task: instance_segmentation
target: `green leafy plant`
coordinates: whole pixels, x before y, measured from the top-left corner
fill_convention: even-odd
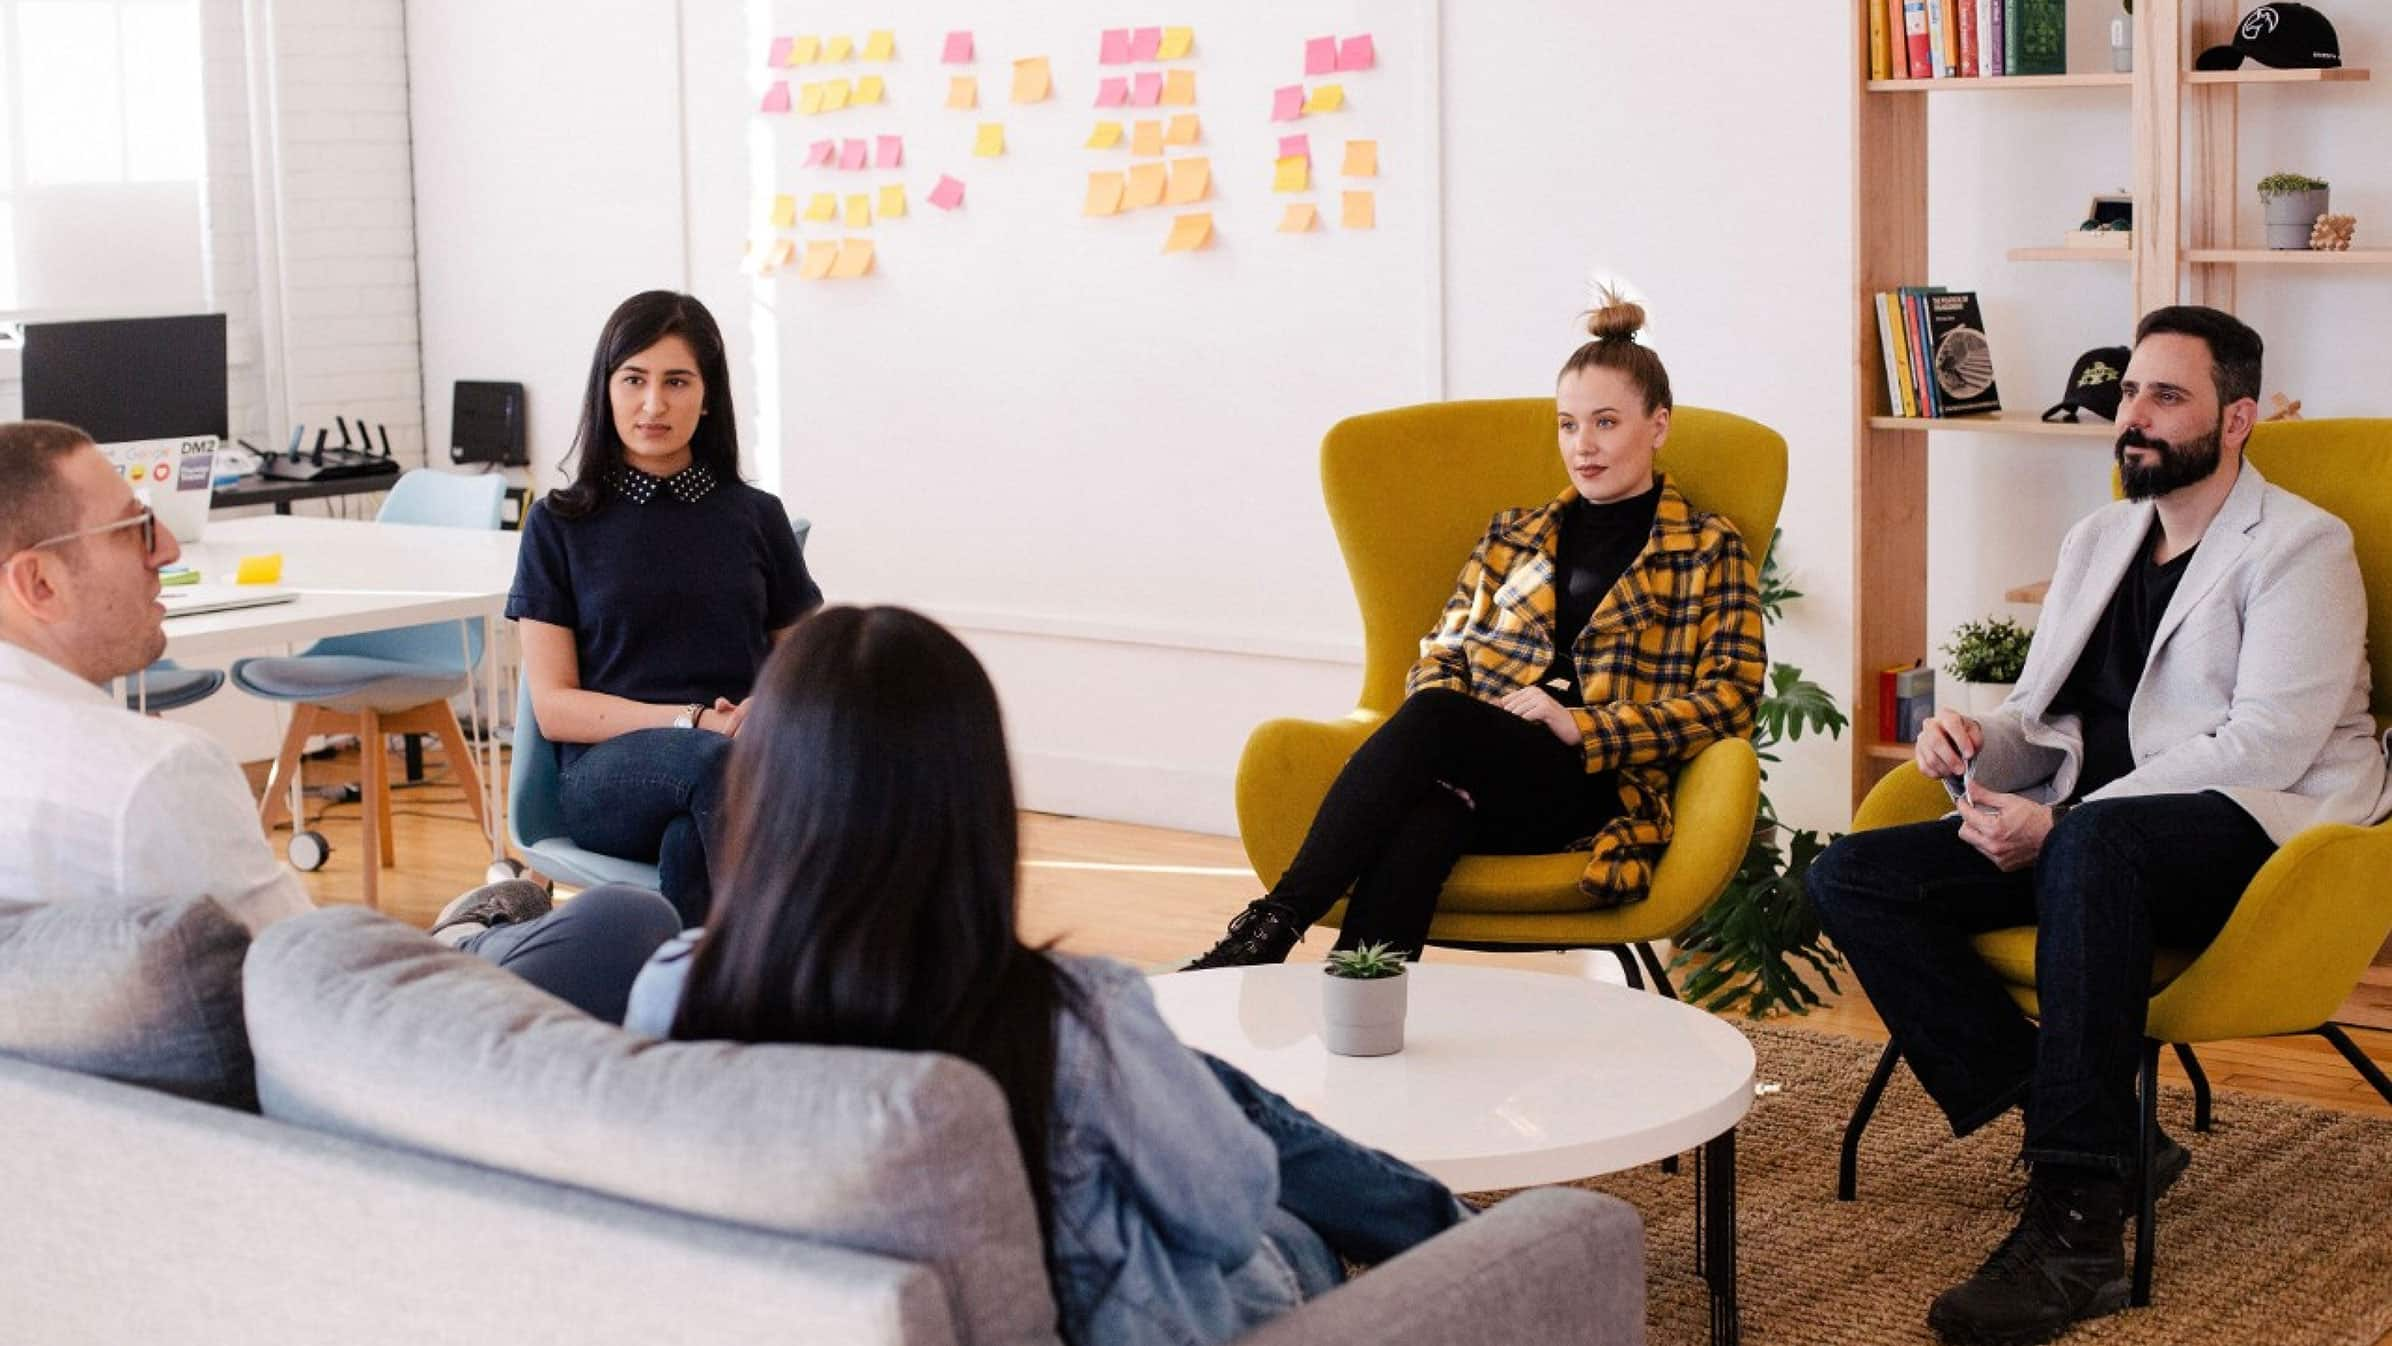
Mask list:
[[[1343,978],[1361,980],[1383,979],[1403,975],[1406,970],[1405,959],[1387,943],[1368,943],[1353,949],[1334,951],[1327,956],[1325,969],[1328,975]]]
[[[1995,616],[1982,621],[1964,623],[1954,629],[1949,642],[1939,648],[1950,657],[1944,670],[1962,682],[1996,684],[2015,683],[2023,670],[2033,633],[2008,616]]]
[[[1724,892],[1679,939],[1673,968],[1694,967],[1680,989],[1686,999],[1720,1013],[1739,1006],[1753,1019],[1781,1012],[1805,1013],[1822,1000],[1798,964],[1807,964],[1831,992],[1839,989],[1832,972],[1845,962],[1826,940],[1805,885],[1808,868],[1832,838],[1782,825],[1764,787],[1749,847]],[[1765,787],[1769,765],[1780,761],[1773,749],[1810,731],[1838,738],[1849,722],[1826,689],[1804,678],[1799,668],[1781,663],[1771,667],[1769,682],[1756,709],[1753,740]],[[1766,622],[1779,622],[1785,604],[1802,597],[1778,565],[1782,532],[1775,534],[1760,573],[1760,602]]]
[[[2258,193],[2263,200],[2271,200],[2277,197],[2312,191],[2329,190],[2329,182],[2296,173],[2276,173],[2261,179],[2257,186]]]

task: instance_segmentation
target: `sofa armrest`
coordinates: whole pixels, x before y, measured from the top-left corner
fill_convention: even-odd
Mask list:
[[[1641,1219],[1633,1207],[1614,1198],[1577,1189],[1549,1188],[1524,1192],[1239,1340],[1239,1346],[1442,1346],[1457,1342],[1572,1342],[1598,1346],[1641,1346],[1645,1339],[1644,1260]]]

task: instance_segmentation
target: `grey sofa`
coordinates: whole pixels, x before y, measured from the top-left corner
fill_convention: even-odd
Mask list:
[[[242,990],[262,1115],[0,1055],[0,1184],[12,1212],[0,1229],[0,1339],[60,1345],[131,1341],[439,1346],[445,1343],[847,1342],[942,1346],[1057,1342],[1034,1217],[998,1091],[984,1075],[952,1059],[841,1049],[649,1042],[598,1023],[489,966],[366,911],[333,908],[274,926],[247,955]],[[1248,1337],[1251,1343],[1642,1342],[1642,1230],[1632,1207],[1585,1192],[1529,1192]]]

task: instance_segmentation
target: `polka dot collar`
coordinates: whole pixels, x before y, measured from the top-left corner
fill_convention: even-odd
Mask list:
[[[682,502],[693,504],[701,500],[715,488],[717,481],[710,469],[701,464],[693,463],[669,477],[659,477],[625,465],[617,467],[609,476],[608,483],[618,494],[635,504],[648,504],[661,489]]]

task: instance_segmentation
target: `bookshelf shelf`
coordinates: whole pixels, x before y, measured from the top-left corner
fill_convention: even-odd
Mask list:
[[[2057,89],[2130,88],[2133,78],[2130,73],[2096,73],[2090,74],[2040,75],[1994,77],[1866,80],[1866,88],[1873,93],[2024,91]]]
[[[2046,597],[2051,583],[2048,579],[2014,587],[2005,591],[2003,601],[2020,604],[2042,604]]]
[[[2368,82],[2372,77],[2368,68],[2346,67],[2327,69],[2307,69],[2277,70],[2258,66],[2230,71],[2187,71],[2184,76],[2186,83],[2196,85],[2281,84],[2286,83],[2347,83]]]
[[[2085,262],[2126,264],[2132,261],[2131,248],[2115,247],[2067,247],[2015,248],[2008,250],[2007,259],[2013,262]]]
[[[2033,411],[2005,410],[1994,414],[1935,418],[1871,415],[1867,422],[1873,430],[1990,433],[2107,440],[2114,435],[2114,429],[2105,422],[2045,422]]]
[[[1915,753],[1913,744],[1901,742],[1871,742],[1862,749],[1868,757],[1878,761],[1896,764],[1913,760]]]
[[[2293,250],[2190,248],[2184,255],[2188,262],[2199,264],[2330,266],[2392,266],[2392,249],[2353,249],[2341,252]]]

